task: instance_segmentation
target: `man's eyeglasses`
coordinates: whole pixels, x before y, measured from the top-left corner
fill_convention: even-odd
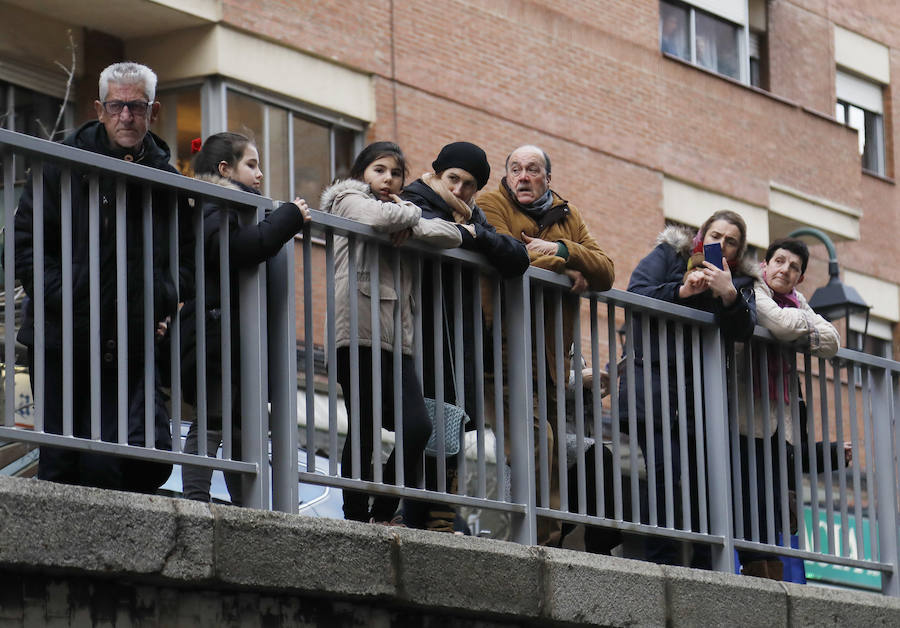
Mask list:
[[[145,116],[151,103],[143,100],[126,101],[116,100],[111,100],[102,102],[105,111],[110,115],[116,116],[120,115],[126,106],[133,116],[141,117]]]

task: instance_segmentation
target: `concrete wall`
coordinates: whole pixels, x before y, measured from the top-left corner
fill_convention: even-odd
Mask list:
[[[665,568],[637,561],[517,545],[505,542],[272,513],[11,478],[0,477],[0,626],[401,626],[626,625],[865,626],[900,625],[900,600],[679,568]]]

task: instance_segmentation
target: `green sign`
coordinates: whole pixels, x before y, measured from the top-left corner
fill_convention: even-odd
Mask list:
[[[808,580],[832,584],[881,591],[881,575],[879,571],[805,560],[805,574]],[[862,547],[859,546],[856,534],[855,516],[848,514],[848,548],[843,547],[841,512],[834,512],[832,521],[832,525],[836,554],[856,559],[872,559],[871,534],[869,521],[865,516],[862,520]],[[827,553],[828,543],[828,534],[827,511],[820,507],[817,531],[821,550]],[[812,508],[804,507],[805,530],[805,548],[813,548]]]

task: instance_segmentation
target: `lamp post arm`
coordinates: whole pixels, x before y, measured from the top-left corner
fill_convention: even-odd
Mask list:
[[[829,256],[829,277],[837,277],[839,273],[837,255],[835,245],[829,236],[824,232],[819,229],[812,227],[802,227],[795,230],[788,234],[788,237],[811,236],[821,241],[825,246]]]

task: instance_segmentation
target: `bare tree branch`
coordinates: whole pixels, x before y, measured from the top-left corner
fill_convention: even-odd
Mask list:
[[[49,140],[53,140],[57,133],[62,122],[69,99],[76,69],[76,48],[73,35],[72,30],[68,28],[69,48],[71,55],[71,63],[68,67],[58,61],[54,63],[66,73],[67,78],[64,96],[55,122],[52,130],[48,132],[46,128],[39,119],[35,121]]]

